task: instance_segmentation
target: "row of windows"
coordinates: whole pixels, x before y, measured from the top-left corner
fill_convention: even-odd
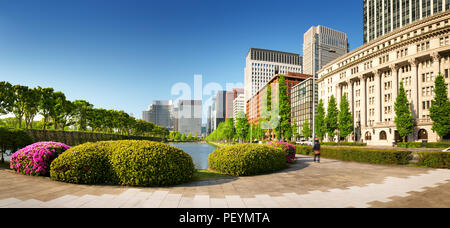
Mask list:
[[[423,27],[419,29],[402,35],[385,42],[365,51],[351,57],[337,64],[337,68],[340,68],[372,53],[378,51],[395,44],[403,41],[404,40],[417,35],[422,34],[431,30],[445,26],[449,25],[449,20],[444,20],[428,26]],[[423,48],[421,43],[419,44],[418,51],[428,50],[430,42],[425,42]],[[408,50],[403,49],[403,56],[407,55]],[[331,72],[334,69],[331,66],[327,71],[327,73]],[[398,57],[401,57],[401,49],[399,54],[398,52]],[[444,36],[443,41],[445,46],[445,38]],[[427,44],[428,43],[428,47]]]

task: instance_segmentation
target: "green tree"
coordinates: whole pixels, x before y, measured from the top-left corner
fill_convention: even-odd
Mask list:
[[[78,129],[84,131],[88,130],[87,129],[87,109],[91,108],[92,110],[93,106],[93,105],[86,101],[82,100],[76,100],[74,101],[73,101],[75,117],[76,124]]]
[[[25,113],[25,109],[30,95],[29,90],[30,90],[27,86],[15,85],[13,86],[14,96],[14,104],[12,108],[12,111],[17,119],[18,120],[19,128],[22,128],[22,122],[24,118]]]
[[[242,141],[247,139],[249,132],[249,123],[246,115],[242,112],[241,112],[237,115],[240,117],[244,117],[242,118],[237,118],[236,127],[236,136],[242,143]]]
[[[234,124],[234,120],[233,118],[229,118],[229,120],[228,118],[223,126],[222,133],[224,139],[230,140],[234,138],[235,130]]]
[[[9,82],[1,81],[0,84],[0,115],[4,115],[12,111],[12,110],[14,103],[14,92],[13,87]]]
[[[349,103],[347,99],[347,95],[345,92],[344,95],[341,99],[339,115],[339,133],[340,137],[347,138],[354,130],[354,124],[353,117],[350,111]]]
[[[40,92],[41,97],[40,101],[40,105],[39,107],[40,113],[43,117],[43,130],[46,130],[52,114],[56,104],[54,97],[54,92],[53,88],[45,88],[37,87]]]
[[[413,133],[414,127],[414,123],[410,108],[410,104],[409,103],[404,89],[403,82],[400,82],[399,94],[398,95],[394,106],[395,116],[394,121],[396,125],[397,130],[399,134],[403,139],[406,142],[406,138],[409,134]]]
[[[322,141],[324,138],[327,131],[326,121],[325,118],[326,118],[325,114],[325,110],[324,106],[323,101],[324,100],[320,99],[317,109],[315,119],[315,133],[320,140]]]
[[[37,88],[32,88],[34,89],[28,89],[25,96],[25,101],[24,114],[26,127],[28,130],[28,128],[32,129],[33,127],[34,119],[37,114],[38,114],[39,111],[40,97],[41,99],[40,92]]]
[[[334,96],[332,95],[328,103],[327,113],[326,120],[326,126],[327,132],[329,137],[333,140],[336,134],[336,130],[339,129],[338,118],[339,114],[339,110],[338,110],[336,101]]]
[[[189,133],[187,139],[188,141],[192,141],[193,140],[193,136],[192,133]]]
[[[300,137],[299,130],[299,126],[298,128],[297,122],[295,118],[293,118],[292,125],[292,131],[293,137],[295,141]]]
[[[302,134],[304,138],[308,139],[310,138],[312,133],[311,130],[309,120],[306,118],[303,124],[302,129]]]
[[[278,85],[278,90],[279,112],[279,116],[281,117],[280,124],[279,128],[277,128],[273,129],[277,132],[277,135],[281,136],[282,139],[290,139],[292,135],[292,129],[290,121],[291,119],[291,109],[290,100],[287,93],[287,87],[285,81],[285,77],[281,74],[279,80]],[[277,131],[281,130],[281,132]]]
[[[442,140],[446,136],[450,136],[450,102],[448,96],[447,86],[445,85],[445,81],[443,76],[439,73],[440,74],[436,77],[434,90],[435,96],[430,109],[430,117],[433,122],[432,130],[438,134]]]
[[[184,132],[181,136],[181,141],[186,141],[187,138],[185,133]]]

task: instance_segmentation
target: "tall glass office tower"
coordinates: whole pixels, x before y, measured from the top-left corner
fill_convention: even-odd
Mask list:
[[[364,28],[364,43],[369,42],[394,30],[400,28],[418,20],[450,9],[450,0],[363,0],[363,4],[364,10],[363,14]]]

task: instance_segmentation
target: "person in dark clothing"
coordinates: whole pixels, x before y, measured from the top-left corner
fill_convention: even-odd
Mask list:
[[[316,158],[319,164],[320,162],[320,146],[319,139],[317,138],[315,138],[313,147],[314,157],[314,162],[316,162]]]

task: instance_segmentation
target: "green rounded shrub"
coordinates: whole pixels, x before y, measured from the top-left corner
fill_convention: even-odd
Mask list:
[[[266,145],[244,144],[240,144],[236,145],[221,148],[209,155],[209,167],[224,174],[235,176],[248,176],[277,171],[287,167],[286,157],[282,150],[273,148],[274,147]]]
[[[168,186],[187,182],[192,179],[195,168],[191,157],[180,149],[159,142],[126,140],[124,141],[113,141],[92,143],[88,143],[74,147],[59,156],[51,165],[51,179],[71,183],[88,184],[116,184],[134,186]]]
[[[168,186],[187,182],[192,179],[195,169],[195,167],[191,157],[182,150],[162,143],[146,141],[127,141],[114,145],[112,157],[112,163],[114,170],[121,184],[133,186]]]
[[[64,182],[78,184],[101,184],[108,183],[113,184],[118,183],[116,180],[111,163],[111,156],[113,152],[111,149],[112,142],[99,142],[97,143],[87,143],[71,148],[62,154],[51,163],[50,174],[51,179]]]

